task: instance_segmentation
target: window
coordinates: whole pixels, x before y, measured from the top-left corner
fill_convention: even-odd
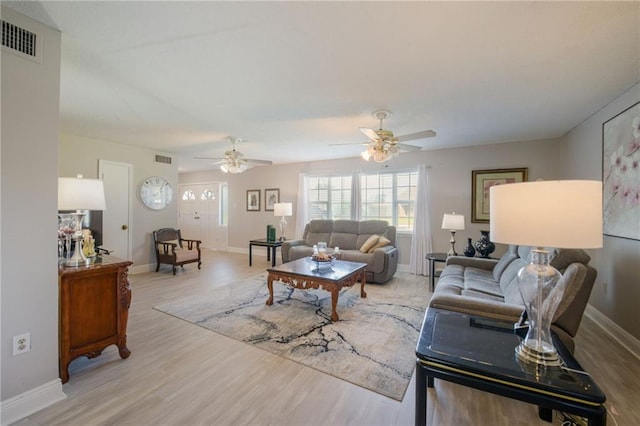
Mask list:
[[[413,230],[417,189],[418,171],[395,172],[361,174],[360,179],[361,209],[360,220],[385,220],[396,227],[398,231],[410,232]],[[352,219],[351,209],[352,179],[351,175],[328,177],[307,177],[309,212],[309,219]]]
[[[309,210],[309,220],[318,219],[351,219],[351,185],[352,177],[348,175],[346,176],[322,177],[307,177]]]
[[[398,231],[413,231],[415,205],[417,190],[417,172],[391,172],[389,173],[365,174],[361,175],[361,197],[362,201],[361,220],[368,220],[374,219],[387,221],[391,224],[395,225]]]

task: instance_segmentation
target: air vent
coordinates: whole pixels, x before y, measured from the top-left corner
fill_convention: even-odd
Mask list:
[[[35,59],[37,54],[36,47],[36,43],[37,39],[36,34],[25,29],[21,28],[6,21],[2,20],[2,46]]]
[[[168,165],[172,164],[172,157],[165,156],[157,154],[155,156],[155,162],[157,163],[170,164]]]

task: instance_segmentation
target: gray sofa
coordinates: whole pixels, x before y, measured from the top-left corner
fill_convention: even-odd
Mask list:
[[[339,247],[341,252],[340,259],[348,261],[367,263],[366,274],[367,283],[384,283],[391,279],[397,270],[398,260],[398,251],[396,247],[396,229],[385,221],[377,220],[356,221],[352,220],[312,220],[305,227],[302,239],[285,241],[281,248],[283,263],[309,256],[313,253],[313,246],[320,242],[326,242],[330,248]],[[372,235],[383,236],[391,242],[387,245],[376,249],[371,253],[363,253],[359,250]]]
[[[520,268],[528,264],[530,247],[518,246],[509,246],[508,250],[499,260],[454,256],[447,259],[446,265],[441,274],[429,306],[436,308],[472,314],[480,314],[498,319],[516,322],[524,310],[524,305],[518,288],[517,275]],[[553,319],[551,327],[571,352],[574,348],[573,339],[577,332],[597,274],[596,270],[589,265],[590,257],[584,250],[572,249],[554,249],[554,256],[551,260],[550,264],[560,271],[564,280],[569,280],[562,299]]]

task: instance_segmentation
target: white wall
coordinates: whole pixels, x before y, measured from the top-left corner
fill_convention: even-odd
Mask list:
[[[149,264],[155,264],[151,232],[162,227],[177,227],[177,185],[178,181],[177,164],[168,165],[154,162],[155,154],[172,155],[143,148],[97,139],[68,134],[60,134],[59,163],[58,171],[60,176],[75,176],[79,173],[88,178],[97,178],[98,168],[98,160],[105,160],[133,164],[133,180],[131,190],[133,194],[133,223],[129,224],[132,235],[132,258],[133,264],[131,271],[136,272],[140,268],[147,271]],[[143,205],[139,195],[140,182],[151,176],[160,176],[164,178],[171,184],[174,191],[174,198],[168,207],[158,211],[150,210]],[[115,257],[126,257],[126,254],[113,253]],[[122,202],[128,202],[124,196]],[[108,210],[102,214],[109,215]]]
[[[599,250],[591,250],[592,263],[598,271],[598,277],[590,299],[591,305],[636,338],[640,340],[640,325],[638,311],[640,303],[640,241],[615,237],[604,236],[603,248]],[[636,85],[583,122],[567,135],[568,154],[564,178],[602,180],[602,124],[640,100],[640,83]]]
[[[37,33],[44,47],[41,64],[2,50],[1,56],[2,118],[1,135],[1,277],[1,378],[2,422],[11,421],[12,409],[6,401],[29,390],[53,384],[54,399],[64,397],[58,377],[58,318],[57,249],[55,234],[57,226],[57,154],[59,109],[60,33],[2,7],[2,19]],[[23,333],[31,333],[31,351],[17,356],[12,356],[12,337]]]
[[[440,228],[443,213],[454,211],[465,215],[466,231],[456,232],[457,248],[461,249],[467,237],[477,240],[481,230],[488,229],[488,224],[471,224],[471,171],[475,170],[499,168],[529,167],[529,179],[558,179],[558,171],[565,155],[564,146],[559,140],[547,140],[429,151],[401,155],[392,161],[381,164],[364,161],[360,158],[279,165],[266,167],[255,167],[241,174],[227,175],[216,169],[208,172],[188,173],[179,174],[179,183],[192,183],[225,180],[229,183],[230,204],[229,219],[229,248],[247,248],[249,239],[264,237],[267,224],[277,225],[278,219],[274,217],[272,212],[265,212],[262,198],[260,212],[247,212],[245,199],[247,189],[259,189],[263,198],[265,188],[280,188],[280,197],[283,202],[290,201],[294,203],[294,216],[289,218],[286,235],[294,236],[296,214],[298,173],[327,173],[350,172],[354,170],[370,171],[375,170],[396,170],[417,169],[419,164],[427,164],[430,177],[432,209],[431,223],[433,235],[433,246],[435,251],[448,251],[450,234]],[[401,264],[409,265],[410,236],[399,235],[398,240]]]

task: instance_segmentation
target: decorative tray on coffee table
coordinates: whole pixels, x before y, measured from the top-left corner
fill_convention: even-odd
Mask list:
[[[333,266],[335,258],[333,255],[325,255],[324,257],[320,257],[313,255],[311,257],[310,255],[310,260],[316,265],[316,269],[318,270],[322,270],[329,269]]]

